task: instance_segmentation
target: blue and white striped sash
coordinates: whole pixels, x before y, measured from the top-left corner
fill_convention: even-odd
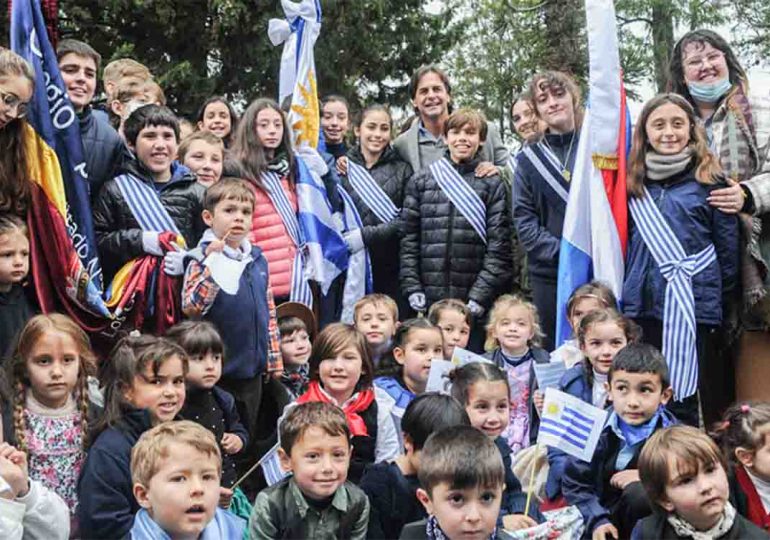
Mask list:
[[[698,386],[698,362],[696,344],[696,325],[694,299],[692,288],[692,277],[710,266],[716,259],[716,252],[713,243],[697,253],[688,255],[645,187],[643,197],[629,199],[629,208],[643,240],[667,282],[664,299],[663,342],[662,353],[668,362],[675,399],[681,400],[696,393]]]
[[[540,142],[535,145],[524,145],[521,151],[528,159],[545,181],[560,198],[566,203],[568,199],[568,192],[562,184],[561,168],[552,152]]]
[[[119,189],[131,212],[142,230],[146,232],[159,232],[170,231],[180,234],[179,230],[163,205],[156,190],[151,186],[130,174],[126,173],[116,178]]]
[[[362,200],[382,223],[388,223],[397,217],[400,211],[387,194],[371,175],[369,171],[364,167],[348,159],[348,179],[351,185]]]
[[[312,291],[308,281],[305,276],[304,245],[302,238],[298,219],[289,199],[284,190],[279,175],[270,171],[266,171],[261,174],[262,183],[267,189],[268,196],[283,222],[288,234],[297,248],[292,267],[292,279],[290,293],[290,301],[302,303],[312,308]]]
[[[352,324],[354,320],[354,308],[357,301],[367,294],[371,293],[373,289],[371,261],[368,249],[364,248],[356,253],[350,255],[343,292],[342,305],[342,310],[340,318],[341,322]],[[346,232],[363,228],[360,216],[351,197],[342,186],[337,185],[338,192],[344,203],[344,210],[343,219]]]
[[[485,244],[487,243],[486,230],[486,207],[479,196],[466,181],[444,157],[430,165],[430,169],[439,186],[451,202],[471,225]]]

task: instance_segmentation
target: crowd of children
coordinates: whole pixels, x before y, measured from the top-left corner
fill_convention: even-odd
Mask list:
[[[708,33],[697,33],[677,51],[689,92],[656,96],[645,104],[635,128],[628,164],[629,236],[623,290],[593,281],[575,289],[561,314],[556,308],[556,277],[564,216],[583,114],[579,85],[559,71],[538,73],[513,105],[514,124],[527,137],[512,166],[495,127],[477,110],[453,108],[449,77],[436,66],[416,71],[408,88],[416,115],[396,139],[389,107],[373,103],[354,118],[345,97],[330,94],[321,102],[320,121],[324,141],[315,155],[295,153],[282,104],[260,97],[240,115],[222,95],[206,99],[193,122],[178,119],[146,66],[126,58],[104,66],[105,111],[92,105],[102,58],[85,42],[62,40],[56,55],[83,137],[96,242],[106,284],[125,281],[127,264],[140,259],[155,270],[145,292],[157,301],[102,352],[72,317],[41,312],[28,281],[34,229],[24,220],[38,200],[30,195],[21,130],[35,80],[29,64],[8,50],[0,50],[0,176],[0,353],[0,538],[240,539],[245,538],[491,539],[538,527],[568,505],[582,516],[584,538],[768,538],[770,522],[770,402],[732,402],[723,322],[752,277],[745,260],[762,252],[742,244],[738,210],[755,212],[769,199],[754,182],[741,187],[725,176],[723,155],[713,153],[714,125],[701,126],[709,94],[692,79],[693,55],[728,47]],[[321,178],[334,219],[353,209],[360,226],[339,231],[351,256],[365,251],[372,268],[372,292],[356,299],[350,323],[341,322],[343,276],[322,293],[308,283],[307,247],[300,231],[300,171],[308,166]],[[565,364],[557,389],[608,413],[592,458],[588,461],[536,445],[545,399],[536,371],[555,362]],[[452,361],[445,392],[427,391],[435,360]],[[520,286],[513,237],[524,247],[531,295]],[[542,482],[516,475],[524,458],[542,462]],[[559,341],[555,320],[566,315],[572,336]],[[770,153],[767,139],[755,143]]]

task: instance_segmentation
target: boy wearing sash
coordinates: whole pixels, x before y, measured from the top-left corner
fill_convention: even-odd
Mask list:
[[[527,253],[527,273],[534,303],[538,310],[542,329],[544,333],[543,348],[549,351],[553,350],[555,333],[557,278],[561,237],[571,177],[577,153],[582,116],[579,88],[569,75],[551,71],[535,75],[530,84],[529,91],[538,118],[545,123],[546,129],[537,141],[523,146],[517,155],[513,187],[513,221],[519,241]]]
[[[251,244],[249,238],[255,200],[254,193],[244,181],[233,178],[224,178],[206,191],[203,219],[210,228],[205,231],[197,248],[190,252],[190,261],[185,275],[182,305],[184,313],[189,317],[200,317],[216,325],[224,343],[226,355],[219,384],[234,396],[239,413],[252,441],[263,439],[265,434],[257,433],[257,415],[264,374],[279,375],[283,369],[275,304],[268,276],[268,263],[260,248]],[[248,448],[240,456],[252,456]]]
[[[451,115],[445,124],[444,133],[448,147],[448,152],[431,166],[416,173],[407,183],[402,214],[404,233],[401,243],[401,289],[413,310],[423,312],[435,302],[445,298],[458,298],[465,301],[478,323],[498,295],[510,286],[512,265],[510,241],[510,222],[504,183],[498,175],[479,177],[475,172],[479,162],[479,149],[487,134],[487,125],[482,113],[462,108]]]
[[[95,233],[106,284],[110,282],[117,271],[126,263],[132,259],[149,255],[163,258],[163,270],[167,276],[181,276],[184,271],[183,263],[186,246],[195,246],[205,228],[201,216],[204,188],[196,182],[196,176],[175,160],[179,130],[178,119],[168,108],[155,105],[147,105],[135,110],[126,121],[125,130],[126,141],[134,156],[123,164],[121,174],[105,183],[94,204],[93,211]]]

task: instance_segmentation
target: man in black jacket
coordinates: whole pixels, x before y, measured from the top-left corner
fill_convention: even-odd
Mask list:
[[[95,200],[103,184],[113,176],[126,152],[123,142],[119,135],[104,119],[93,114],[90,104],[95,92],[98,71],[101,59],[100,55],[88,44],[75,40],[62,40],[57,47],[57,58],[62,77],[70,99],[78,115],[90,190],[91,202]]]

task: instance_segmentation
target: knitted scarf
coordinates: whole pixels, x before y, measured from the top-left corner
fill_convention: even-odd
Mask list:
[[[739,182],[752,178],[761,166],[761,158],[756,143],[756,131],[750,103],[742,85],[735,85],[726,97],[712,118],[720,163],[728,177]],[[747,214],[739,214],[743,235],[748,240],[741,245],[741,259],[743,299],[745,309],[751,309],[767,296],[765,281],[768,273],[768,265],[763,256],[769,246],[762,245],[762,220]],[[721,130],[717,133],[717,124],[721,124]]]
[[[734,523],[736,515],[736,511],[729,501],[726,502],[724,511],[722,516],[716,525],[707,531],[698,531],[691,524],[675,514],[670,514],[667,518],[668,522],[672,527],[677,535],[681,537],[690,538],[694,540],[711,540],[720,538],[728,532],[732,527]]]
[[[281,152],[274,157],[267,165],[268,170],[277,174],[282,177],[289,175],[290,169],[288,159],[285,153]]]
[[[660,154],[653,150],[648,150],[645,156],[646,178],[652,181],[659,181],[667,179],[680,173],[686,169],[691,163],[693,155],[693,149],[689,146],[678,153],[671,155]]]
[[[342,404],[341,408],[345,414],[352,436],[368,436],[368,431],[364,421],[359,413],[367,409],[371,405],[374,400],[374,393],[372,389],[368,389],[357,393],[344,404]],[[322,389],[318,381],[311,381],[308,386],[308,390],[296,400],[297,405],[308,402],[318,402],[331,403],[338,406]]]

